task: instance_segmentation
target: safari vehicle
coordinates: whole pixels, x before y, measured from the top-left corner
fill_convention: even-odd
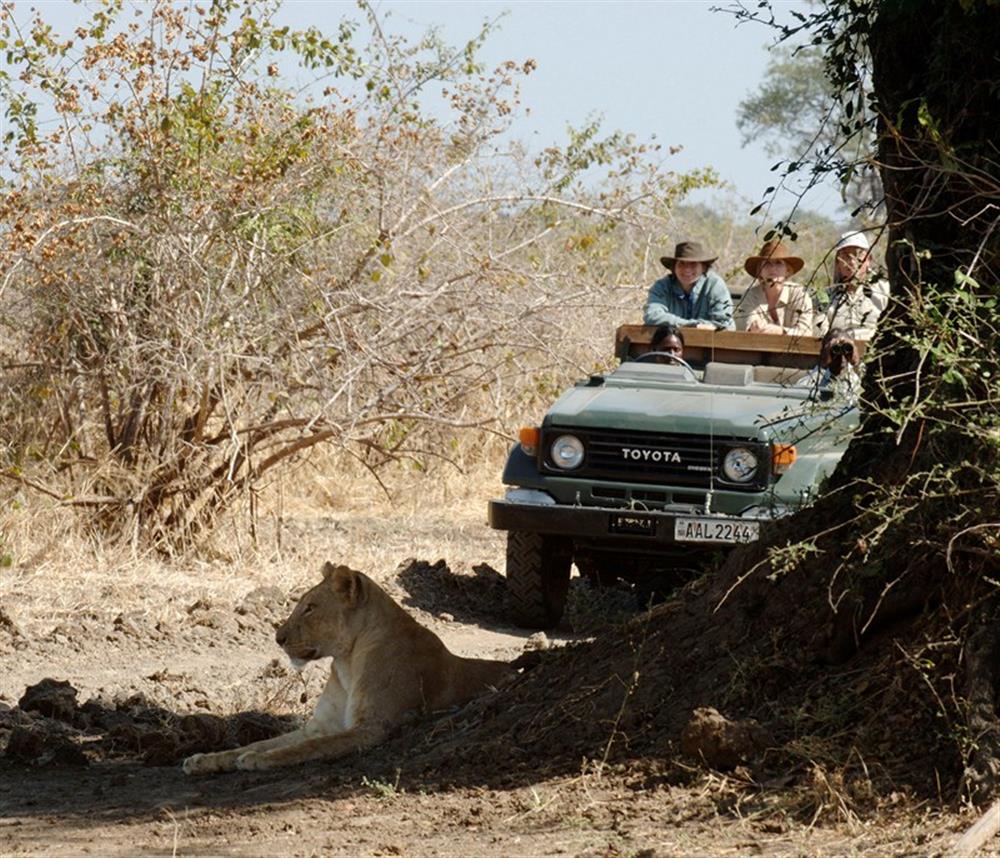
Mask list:
[[[690,577],[713,555],[759,538],[761,527],[812,502],[823,480],[834,470],[859,419],[854,399],[810,383],[808,371],[819,363],[820,339],[685,328],[684,360],[648,351],[653,326],[622,326],[616,333],[616,355],[622,363],[613,371],[578,382],[552,405],[539,427],[523,428],[503,471],[506,497],[489,502],[489,526],[507,532],[506,576],[517,623],[531,628],[556,626],[564,611],[572,564],[593,581],[607,584],[620,579],[635,585],[640,599]]]

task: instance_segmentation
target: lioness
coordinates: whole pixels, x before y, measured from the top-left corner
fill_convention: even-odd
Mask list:
[[[184,759],[183,770],[188,774],[235,770],[260,770],[312,760],[335,758],[379,743],[393,726],[415,711],[434,711],[465,702],[514,671],[506,662],[459,657],[449,652],[437,635],[420,625],[369,577],[345,566],[325,563],[322,570],[323,581],[308,591],[276,634],[276,640],[298,669],[313,659],[333,657],[330,676],[311,718],[303,727],[283,735],[219,753],[197,754]]]

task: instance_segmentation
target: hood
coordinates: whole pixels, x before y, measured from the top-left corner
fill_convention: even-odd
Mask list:
[[[819,402],[810,398],[809,390],[768,384],[752,384],[740,387],[708,385],[692,380],[682,380],[637,384],[608,378],[603,386],[581,386],[570,389],[553,404],[546,417],[547,425],[706,435],[791,443],[797,443],[818,433],[830,434],[832,423],[842,423],[845,431],[856,421],[857,408],[841,402]]]

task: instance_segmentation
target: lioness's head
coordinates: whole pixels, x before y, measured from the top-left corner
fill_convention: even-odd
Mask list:
[[[326,657],[336,657],[349,651],[357,635],[361,618],[359,609],[367,603],[371,584],[365,575],[344,565],[337,565],[327,562],[322,569],[323,580],[303,595],[289,617],[276,631],[276,641],[283,648],[295,667],[300,668],[309,661]]]

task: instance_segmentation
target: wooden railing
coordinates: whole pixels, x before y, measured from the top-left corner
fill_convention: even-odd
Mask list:
[[[822,342],[820,337],[705,330],[687,327],[682,329],[684,340],[684,359],[690,364],[702,364],[712,361],[747,364],[758,366],[811,367],[817,364]],[[651,338],[657,326],[637,325],[622,325],[617,330],[615,340],[615,354],[621,360],[634,358],[648,350]],[[863,357],[867,345],[867,341],[854,341],[859,357]]]

